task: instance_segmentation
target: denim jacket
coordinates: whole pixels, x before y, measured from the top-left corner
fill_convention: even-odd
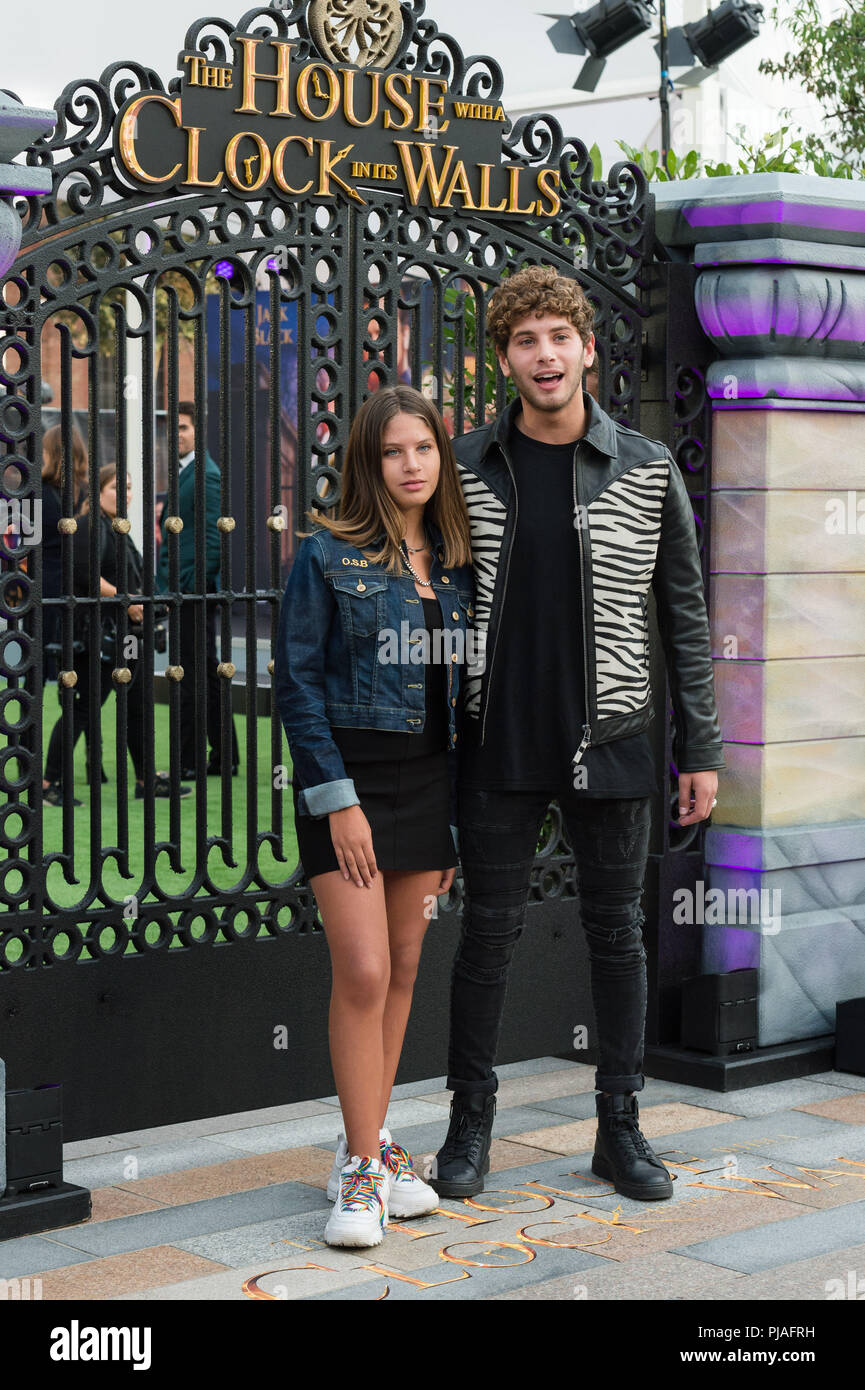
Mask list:
[[[274,693],[292,757],[299,811],[317,818],[360,802],[331,733],[331,725],[421,733],[425,720],[425,687],[422,664],[409,658],[425,630],[422,601],[409,574],[394,575],[368,561],[361,550],[335,538],[323,527],[301,540],[282,600],[274,668]],[[442,533],[429,521],[433,541],[432,588],[440,603],[445,637],[444,658],[448,665],[448,715],[452,789],[454,757],[460,722],[464,668],[473,637],[474,592],[471,566],[444,569]]]

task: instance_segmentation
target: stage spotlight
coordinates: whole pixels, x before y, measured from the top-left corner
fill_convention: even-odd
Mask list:
[[[763,5],[749,0],[724,0],[718,8],[710,11],[702,20],[683,26],[683,31],[690,47],[701,64],[707,68],[716,67],[740,48],[757,36],[764,14]]]
[[[633,38],[649,29],[652,22],[651,15],[654,11],[654,0],[601,0],[589,10],[569,16],[550,14],[546,16],[557,21],[547,33],[557,52],[577,53],[588,52],[588,56],[574,85],[578,89],[591,91],[595,89],[605,66],[606,58]]]
[[[757,36],[760,24],[764,17],[763,5],[755,0],[723,0],[722,4],[698,21],[671,29],[668,35],[668,63],[670,67],[684,66],[693,67],[696,60],[702,65],[676,79],[676,86],[695,86],[716,71],[720,63]],[[660,45],[656,42],[655,51],[659,53]]]

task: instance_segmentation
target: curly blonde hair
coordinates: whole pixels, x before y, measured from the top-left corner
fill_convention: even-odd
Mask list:
[[[585,344],[593,330],[595,311],[578,283],[561,275],[551,266],[536,265],[527,267],[502,281],[491,296],[487,316],[487,327],[497,350],[502,353],[506,351],[513,325],[530,316],[556,315],[566,318],[576,329]]]

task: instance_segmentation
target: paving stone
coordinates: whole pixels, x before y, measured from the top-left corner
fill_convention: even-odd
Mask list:
[[[776,1269],[739,1277],[741,1293],[737,1294],[733,1283],[721,1287],[710,1296],[720,1300],[728,1300],[738,1296],[751,1301],[770,1301],[861,1300],[865,1295],[865,1244],[835,1250],[831,1253],[780,1266]]]
[[[647,1203],[628,1200],[590,1172],[596,1122],[593,1066],[548,1057],[497,1068],[500,1084],[490,1175],[474,1203],[444,1199],[437,1214],[394,1223],[374,1250],[332,1249],[322,1239],[330,1207],[323,1192],[342,1122],[337,1097],[75,1142],[65,1146],[66,1177],[92,1161],[93,1189],[95,1220],[44,1235],[0,1243],[0,1273],[54,1279],[49,1298],[246,1301],[280,1289],[287,1298],[379,1300],[435,1299],[617,1301],[628,1299],[825,1299],[828,1278],[865,1277],[865,1126],[862,1121],[863,1078],[834,1071],[728,1094],[649,1078],[639,1099],[642,1127],[676,1176],[670,1202]],[[441,1146],[452,1096],[440,1076],[396,1087],[388,1120],[394,1136],[419,1158]],[[517,1258],[520,1243],[535,1254],[520,1265],[465,1266],[470,1279],[459,1279],[460,1265],[440,1257],[444,1247]],[[749,1236],[775,1259],[771,1267],[741,1268],[741,1240]],[[134,1156],[139,1164],[139,1179],[124,1179],[120,1162]],[[727,1248],[740,1251],[735,1268],[710,1253]],[[244,1281],[258,1277],[261,1284],[244,1292]],[[439,1284],[427,1290],[405,1281]]]
[[[63,1152],[64,1164],[83,1158],[123,1151],[135,1146],[123,1142],[114,1135],[109,1135],[82,1140],[63,1143]]]
[[[0,1278],[8,1279],[41,1273],[50,1269],[64,1267],[71,1264],[89,1262],[91,1255],[83,1251],[76,1251],[61,1245],[49,1238],[33,1234],[0,1242]]]
[[[324,1230],[332,1207],[325,1197],[316,1207],[292,1214],[286,1213],[266,1220],[212,1230],[177,1242],[178,1247],[227,1266],[238,1267],[248,1265],[255,1261],[294,1260],[302,1258],[312,1262],[352,1268],[359,1263],[356,1250],[328,1247],[324,1241]],[[326,1253],[328,1260],[318,1259]]]
[[[124,1293],[134,1294],[153,1286],[204,1276],[220,1271],[223,1267],[170,1246],[158,1246],[144,1251],[140,1250],[47,1271],[41,1276],[43,1301],[60,1300],[105,1300]]]
[[[831,1100],[798,1106],[795,1108],[804,1110],[809,1113],[816,1114],[839,1121],[846,1124],[865,1125],[865,1091]]]
[[[709,1300],[719,1297],[719,1290],[729,1290],[729,1298],[742,1297],[735,1290],[745,1288],[749,1277],[708,1265],[698,1266],[679,1255],[663,1251],[655,1254],[581,1271],[578,1279],[571,1275],[548,1280],[531,1286],[490,1296],[492,1301],[539,1300],[575,1301],[610,1300],[666,1301],[676,1298]]]
[[[336,1150],[339,1135],[343,1127],[341,1113],[331,1107],[325,1114],[283,1123],[263,1125],[231,1132],[230,1143],[235,1149],[265,1154],[284,1149],[315,1145]],[[388,1110],[388,1125],[392,1133],[398,1125],[401,1130],[412,1125],[419,1125],[437,1119],[438,1109],[423,1100],[406,1099],[394,1102]]]
[[[178,1139],[204,1137],[252,1127],[259,1125],[285,1122],[330,1113],[332,1107],[319,1100],[308,1100],[298,1102],[188,1121],[160,1127],[125,1132],[112,1136],[120,1142],[131,1145],[173,1142]]]
[[[770,1233],[762,1226],[676,1247],[677,1252],[688,1257],[748,1273],[769,1269],[830,1252],[837,1247],[850,1245],[850,1240],[865,1239],[865,1200],[830,1210],[797,1215],[791,1220],[775,1222]]]
[[[835,1071],[835,1070],[814,1074],[810,1079],[824,1082],[829,1085],[845,1087],[857,1091],[862,1089],[863,1076],[859,1074]]]
[[[838,1089],[808,1078],[772,1084],[750,1090],[726,1093],[669,1082],[648,1079],[646,1087],[637,1096],[640,1113],[646,1108],[674,1101],[719,1113],[745,1117],[761,1115],[808,1102],[838,1099]],[[582,1095],[577,1094],[541,1101],[542,1108],[582,1119],[596,1115],[594,1093]]]
[[[856,1137],[853,1127],[842,1126],[833,1121],[798,1110],[777,1111],[765,1116],[739,1118],[719,1115],[719,1122],[708,1126],[704,1124],[689,1126],[690,1116],[683,1113],[690,1108],[679,1106],[684,1122],[680,1129],[667,1128],[663,1131],[664,1151],[680,1149],[706,1158],[725,1153],[741,1153],[751,1151],[761,1155],[794,1158],[793,1147],[798,1143],[813,1144],[816,1152],[823,1139],[828,1139],[830,1147],[836,1146],[841,1135]],[[710,1112],[695,1108],[691,1113],[703,1116]],[[652,1146],[659,1155],[662,1149],[656,1142]],[[644,1117],[652,1112],[641,1111],[641,1124]],[[647,1125],[643,1125],[644,1132],[652,1137]]]
[[[391,1128],[394,1140],[409,1151],[417,1165],[421,1157],[434,1155],[444,1142],[448,1128],[448,1115],[429,1105],[428,1112],[434,1117],[427,1124],[416,1124]],[[525,1107],[515,1107],[496,1112],[493,1132],[497,1138],[508,1138],[532,1125],[536,1125],[543,1113],[537,1109]],[[336,1152],[337,1142],[335,1136],[331,1143],[324,1143],[320,1146]],[[527,1140],[527,1147],[542,1148],[540,1144],[534,1145]],[[558,1120],[557,1116],[549,1115],[549,1120]]]
[[[574,1089],[583,1090],[593,1089],[595,1069],[562,1059],[544,1058],[496,1067],[499,1084],[497,1099],[499,1105],[520,1103],[532,1088],[532,1079],[535,1083],[537,1100],[545,1095],[568,1094]],[[395,1099],[403,1096],[422,1095],[425,1101],[449,1109],[454,1094],[445,1087],[446,1077],[438,1077],[428,1081],[395,1087],[392,1094]],[[338,1098],[334,1096],[327,1099],[338,1104]]]
[[[675,1177],[675,1192],[678,1197],[700,1191],[723,1191],[740,1197],[746,1203],[752,1196],[776,1194],[776,1198],[802,1207],[827,1208],[865,1199],[865,1165],[859,1170],[841,1163],[814,1170],[778,1159],[767,1159],[748,1152],[713,1156],[702,1160],[684,1152],[676,1154],[663,1151],[663,1159]],[[628,1199],[614,1197],[592,1197],[592,1204],[610,1209],[620,1199],[626,1211],[632,1212],[638,1208]],[[733,1159],[733,1170],[722,1160]]]
[[[521,1251],[502,1249],[486,1252],[482,1240],[472,1242],[462,1241],[464,1257],[511,1259],[520,1263],[485,1268],[462,1266],[456,1263],[440,1261],[427,1267],[415,1269],[402,1280],[391,1274],[384,1274],[379,1288],[364,1286],[361,1296],[371,1300],[379,1298],[387,1287],[387,1301],[461,1301],[487,1298],[490,1294],[527,1286],[556,1275],[572,1275],[576,1283],[584,1271],[599,1263],[594,1256],[581,1251],[543,1250],[543,1261],[535,1251],[528,1255]],[[354,1296],[351,1289],[339,1289],[313,1296],[325,1301],[343,1301]]]
[[[687,1103],[745,1117],[754,1117],[816,1101],[829,1100],[838,1097],[838,1087],[829,1088],[825,1083],[808,1077],[788,1080],[733,1092],[720,1092],[669,1082],[656,1083],[663,1089],[665,1100],[678,1099]],[[642,1095],[655,1095],[648,1088]]]
[[[137,1195],[131,1191],[118,1187],[95,1188],[91,1193],[91,1214],[90,1221],[94,1223],[153,1210],[166,1205],[149,1197]]]
[[[264,1266],[260,1263],[218,1274],[117,1296],[114,1301],[231,1301],[247,1303],[254,1298],[260,1299],[281,1285],[290,1299],[298,1297],[297,1289],[301,1289],[304,1294],[367,1283],[379,1284],[380,1275],[361,1269],[354,1271],[346,1268],[334,1271],[304,1268],[304,1264],[312,1264],[312,1258],[301,1255],[297,1259],[289,1258],[283,1264]],[[261,1277],[260,1292],[244,1292],[244,1283]]]
[[[63,1176],[66,1181],[90,1188],[116,1186],[142,1178],[173,1172],[179,1169],[200,1168],[207,1165],[224,1163],[227,1159],[243,1157],[243,1149],[231,1147],[231,1140],[224,1144],[207,1138],[188,1141],[118,1150],[110,1153],[77,1160],[64,1164]]]
[[[42,1268],[57,1267],[72,1262],[73,1251],[102,1256],[167,1244],[177,1246],[183,1241],[197,1234],[227,1231],[256,1222],[321,1207],[326,1200],[317,1189],[297,1183],[285,1183],[176,1207],[167,1207],[148,1213],[93,1224],[83,1223],[65,1229],[56,1236],[57,1249],[62,1252],[62,1258],[53,1259]]]
[[[727,1115],[675,1102],[656,1106],[640,1107],[640,1127],[645,1136],[650,1139],[688,1125],[692,1129],[703,1126],[722,1126],[729,1120]],[[561,1153],[578,1153],[594,1149],[597,1126],[596,1117],[568,1124],[560,1124],[555,1127],[542,1127],[511,1134],[511,1137],[532,1147],[557,1151]]]
[[[321,1189],[326,1188],[332,1165],[332,1153],[312,1146],[261,1155],[245,1155],[224,1163],[198,1169],[193,1168],[125,1184],[125,1190],[130,1193],[149,1196],[165,1205],[178,1205],[289,1181],[299,1182]]]
[[[538,1150],[510,1140],[498,1139],[494,1137],[491,1144],[490,1153],[490,1173],[496,1173],[534,1160],[545,1161],[551,1156],[549,1151]]]
[[[720,1135],[721,1143],[708,1144],[709,1134],[702,1138],[699,1131],[665,1136],[665,1144],[686,1151],[698,1152],[707,1158],[727,1152],[739,1156],[745,1153],[752,1153],[760,1157],[809,1166],[821,1165],[831,1166],[841,1158],[861,1160],[865,1157],[865,1131],[860,1127],[838,1125],[834,1128],[795,1137],[795,1125],[805,1119],[819,1123],[822,1118],[789,1111],[783,1112],[788,1128],[782,1133],[772,1134],[768,1123],[760,1124],[755,1121],[744,1121],[740,1123],[756,1126],[752,1135]],[[773,1121],[778,1117],[770,1116],[766,1121]],[[822,1121],[830,1126],[836,1122]]]

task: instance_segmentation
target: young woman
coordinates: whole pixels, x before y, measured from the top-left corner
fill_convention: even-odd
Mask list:
[[[100,595],[110,597],[117,593],[119,580],[117,535],[126,555],[126,591],[133,595],[141,592],[143,559],[129,533],[114,533],[110,523],[118,514],[116,466],[107,464],[99,472],[99,505],[93,517],[87,497],[79,510],[73,544],[73,594],[83,597],[90,595],[90,526],[99,527]],[[127,688],[127,725],[128,747],[136,775],[135,797],[144,798],[144,739],[141,661],[126,661],[118,654],[114,612],[103,612],[99,669],[99,701],[102,706],[114,688],[112,669],[128,664],[134,675]],[[73,747],[82,732],[101,747],[100,727],[91,728],[89,713],[91,632],[89,612],[76,612],[74,625],[75,645],[73,666],[78,678],[73,692]],[[62,717],[54,726],[48,746],[43,784],[43,800],[47,805],[62,806]],[[129,632],[142,640],[143,607],[139,602],[128,605]],[[154,796],[168,797],[171,783],[166,772],[155,772]],[[181,797],[191,796],[192,788],[182,783],[178,791]],[[132,482],[127,476],[127,508],[131,495]]]
[[[449,438],[437,411],[417,390],[403,385],[378,389],[361,407],[351,429],[343,469],[341,502],[337,518],[311,516],[320,525],[299,546],[282,604],[275,667],[275,693],[293,761],[295,814],[300,860],[317,900],[330,950],[333,974],[329,1032],[331,1057],[344,1125],[327,1191],[335,1205],[324,1235],[331,1245],[378,1245],[389,1216],[419,1216],[436,1208],[439,1198],[413,1171],[410,1155],[390,1138],[385,1118],[403,1041],[422,941],[437,896],[449,890],[455,874],[453,768],[459,728],[460,689],[474,602],[468,520]]]

